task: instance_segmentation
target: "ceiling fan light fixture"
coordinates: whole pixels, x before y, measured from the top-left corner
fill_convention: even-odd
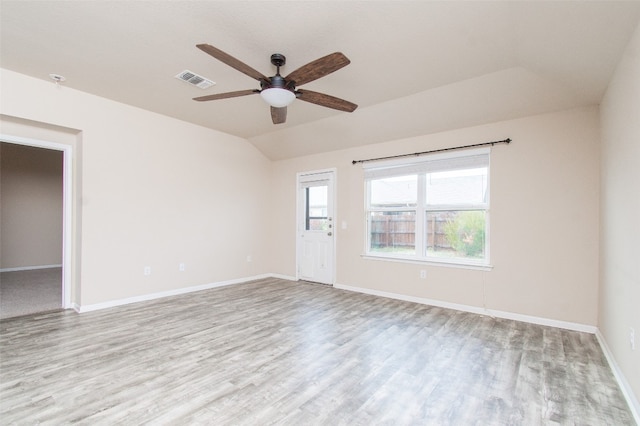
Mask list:
[[[261,97],[272,107],[280,108],[285,107],[291,104],[296,98],[295,93],[289,90],[282,88],[273,87],[271,88],[263,89],[260,93]]]

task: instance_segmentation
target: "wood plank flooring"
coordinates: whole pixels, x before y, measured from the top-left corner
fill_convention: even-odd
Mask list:
[[[593,335],[478,315],[339,290],[331,287],[273,279],[258,281],[82,314],[67,311],[0,320],[0,424],[161,425],[255,425],[272,424],[295,425],[545,425],[549,424],[634,425],[633,418]]]

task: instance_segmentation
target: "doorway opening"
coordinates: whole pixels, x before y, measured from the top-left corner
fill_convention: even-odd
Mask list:
[[[2,318],[17,316],[57,309],[67,309],[72,307],[71,296],[71,260],[72,228],[71,224],[72,198],[72,147],[65,144],[0,134],[3,154],[12,155],[12,166],[8,167],[9,157],[2,156],[3,166],[11,169],[10,174],[3,172],[3,222],[3,260],[1,264],[3,301]],[[57,179],[57,194],[48,194],[49,204],[43,200],[42,185],[56,186]],[[37,223],[38,229],[33,232],[25,232],[32,223]],[[30,157],[38,160],[36,165],[29,165]],[[61,162],[56,170],[52,163]],[[42,210],[56,210],[59,207],[61,211],[37,211]],[[8,229],[20,230],[12,233]],[[11,307],[6,308],[10,301]]]

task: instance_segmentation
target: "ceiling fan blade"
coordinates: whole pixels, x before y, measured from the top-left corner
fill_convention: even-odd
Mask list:
[[[304,101],[316,104],[322,106],[346,112],[353,112],[358,106],[358,105],[342,99],[325,94],[306,90],[297,90],[298,95],[298,99]]]
[[[272,106],[270,109],[271,109],[271,115],[273,123],[274,124],[281,124],[285,122],[286,121],[287,111],[287,107],[283,107],[277,108]]]
[[[349,64],[350,60],[343,54],[339,52],[335,52],[311,62],[297,69],[284,78],[288,81],[294,81],[296,86],[302,85],[315,80],[331,73]]]
[[[242,62],[228,54],[208,44],[198,44],[196,47],[220,61],[241,72],[257,80],[264,80],[269,81],[268,77],[264,76],[263,74]]]
[[[230,92],[215,94],[209,95],[193,98],[193,100],[198,101],[207,101],[237,97],[255,94],[259,93],[259,90],[255,90],[249,89],[250,90],[245,90]]]

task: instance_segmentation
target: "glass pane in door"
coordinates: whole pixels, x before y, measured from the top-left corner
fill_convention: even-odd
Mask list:
[[[328,188],[326,184],[321,186],[312,186],[306,188],[306,198],[305,202],[306,206],[305,221],[305,230],[310,231],[324,231],[328,230],[329,223],[328,218]]]

